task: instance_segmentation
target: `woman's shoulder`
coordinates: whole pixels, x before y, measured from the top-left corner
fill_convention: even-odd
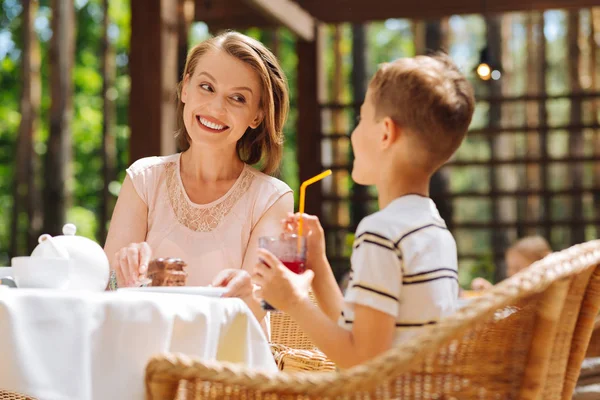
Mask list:
[[[264,194],[269,192],[274,193],[281,195],[292,191],[288,184],[277,178],[266,174],[250,166],[247,166],[247,170],[251,173],[256,183],[256,187],[260,193]]]
[[[130,166],[127,170],[127,172],[134,176],[138,175],[143,174],[148,171],[163,168],[168,164],[176,162],[180,154],[172,154],[174,155],[162,156],[154,156],[142,158],[137,160],[133,163]]]

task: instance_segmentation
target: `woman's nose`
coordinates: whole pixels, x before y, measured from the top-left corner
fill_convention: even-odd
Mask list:
[[[219,96],[215,96],[215,97],[212,102],[211,100],[210,107],[211,111],[214,113],[214,117],[218,117],[219,115],[223,115],[226,111],[226,99],[223,98]]]

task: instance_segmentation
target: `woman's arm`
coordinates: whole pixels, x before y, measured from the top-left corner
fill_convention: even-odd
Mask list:
[[[126,176],[117,200],[115,208],[111,219],[110,226],[104,249],[110,263],[110,268],[116,272],[117,279],[119,286],[133,286],[138,279],[140,266],[147,265],[151,257],[150,247],[145,243],[147,228],[148,209],[146,205],[137,193],[129,176]]]

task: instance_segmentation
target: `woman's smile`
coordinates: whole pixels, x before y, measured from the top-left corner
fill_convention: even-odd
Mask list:
[[[219,133],[223,132],[230,127],[219,120],[208,116],[200,115],[196,115],[196,119],[201,128],[213,133]]]

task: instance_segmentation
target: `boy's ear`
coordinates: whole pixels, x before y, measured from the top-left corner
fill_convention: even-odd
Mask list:
[[[399,137],[401,133],[401,129],[395,122],[392,118],[388,117],[384,117],[382,121],[383,125],[382,144],[382,148],[386,149],[390,147]]]
[[[187,99],[187,85],[189,82],[190,76],[191,75],[187,74],[186,75],[181,83],[181,94],[180,99],[182,103],[186,103]]]
[[[264,117],[263,112],[263,110],[259,110],[255,118],[251,123],[250,126],[252,129],[256,129],[262,122]]]

